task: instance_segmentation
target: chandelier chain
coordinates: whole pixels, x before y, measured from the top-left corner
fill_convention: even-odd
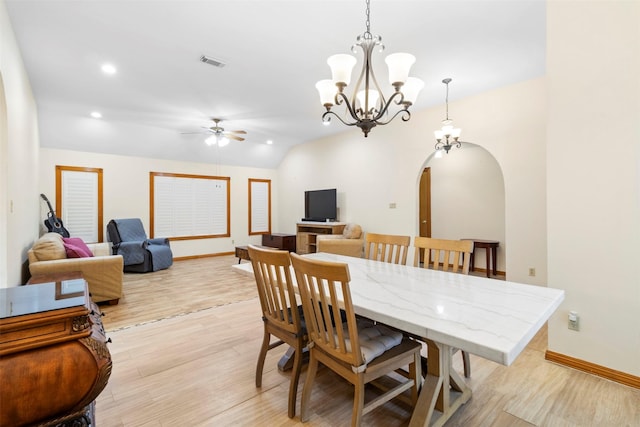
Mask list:
[[[366,34],[370,34],[370,0],[366,0]]]
[[[448,104],[449,88],[449,84],[447,81],[446,86],[446,95],[445,99],[446,105],[446,120],[449,120],[448,111]]]

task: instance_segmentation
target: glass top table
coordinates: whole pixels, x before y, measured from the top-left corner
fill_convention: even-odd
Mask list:
[[[2,319],[54,310],[86,305],[86,283],[83,278],[74,279],[38,284],[29,285],[0,289],[0,319]]]

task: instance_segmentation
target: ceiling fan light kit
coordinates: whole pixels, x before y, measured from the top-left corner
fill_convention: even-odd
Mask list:
[[[209,146],[218,145],[219,147],[223,147],[229,144],[230,140],[243,141],[246,139],[239,136],[248,133],[243,130],[226,131],[223,127],[220,126],[221,119],[217,118],[213,118],[214,126],[206,128],[206,131],[196,132],[187,132],[184,134],[191,134],[195,133],[200,134],[207,134],[211,135],[207,137],[204,142]]]
[[[386,99],[378,83],[372,67],[371,55],[375,47],[379,46],[380,51],[385,50],[380,35],[373,36],[370,31],[370,0],[366,0],[366,31],[357,37],[356,42],[351,48],[352,52],[356,52],[355,46],[362,48],[364,54],[363,66],[350,99],[344,93],[345,88],[350,84],[352,70],[357,61],[353,55],[339,54],[329,57],[327,62],[332,72],[332,79],[322,80],[316,83],[322,105],[327,109],[322,116],[323,123],[329,123],[332,116],[336,116],[344,125],[360,127],[366,138],[373,127],[387,124],[400,114],[403,121],[408,121],[411,115],[409,108],[416,101],[418,94],[424,86],[423,80],[408,76],[411,67],[416,60],[413,55],[406,53],[395,53],[388,56],[385,60],[389,69],[389,82],[394,89],[393,95]],[[343,104],[346,106],[346,111],[350,117],[345,119],[331,110],[334,105],[338,106]],[[390,108],[396,110],[392,115]]]

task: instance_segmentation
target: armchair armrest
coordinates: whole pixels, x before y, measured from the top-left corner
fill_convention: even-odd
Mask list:
[[[93,302],[97,302],[120,299],[122,295],[123,273],[123,257],[120,255],[109,255],[84,258],[71,258],[30,263],[29,270],[32,275],[79,271],[88,283]]]
[[[324,252],[356,257],[362,257],[364,246],[364,239],[346,239],[342,238],[330,239],[325,239],[317,240],[317,252]]]

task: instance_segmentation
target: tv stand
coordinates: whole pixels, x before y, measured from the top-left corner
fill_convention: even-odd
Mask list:
[[[329,222],[307,221],[297,223],[297,253],[299,254],[316,253],[316,239],[317,235],[342,234],[346,224],[341,222]]]

